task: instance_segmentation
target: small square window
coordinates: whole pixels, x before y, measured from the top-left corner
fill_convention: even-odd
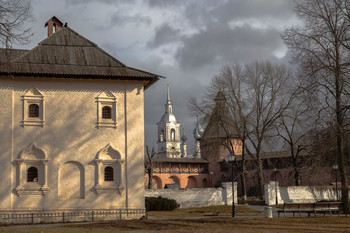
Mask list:
[[[111,107],[107,106],[104,106],[102,109],[102,118],[105,119],[111,119],[112,117],[112,111]]]
[[[39,105],[35,104],[30,104],[29,107],[29,117],[39,117]]]

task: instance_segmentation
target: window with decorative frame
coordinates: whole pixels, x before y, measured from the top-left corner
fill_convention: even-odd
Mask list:
[[[100,95],[96,97],[97,109],[97,121],[96,126],[97,128],[104,127],[116,128],[117,126],[117,117],[116,104],[117,100],[114,94],[109,91],[105,91],[100,94]]]
[[[97,183],[95,187],[97,194],[107,193],[110,194],[121,194],[124,190],[123,169],[124,159],[122,159],[121,154],[116,150],[109,144],[108,144],[98,152],[95,161],[97,168],[97,178],[96,176]]]
[[[17,164],[17,170],[16,174],[17,178],[17,184],[15,190],[19,196],[26,195],[46,195],[49,190],[47,183],[47,164],[48,162],[46,154],[43,150],[39,148],[33,143],[24,148],[20,153],[18,157],[15,161]]]
[[[44,104],[44,97],[42,93],[35,88],[32,88],[29,90],[21,97],[22,101],[22,119],[21,124],[23,127],[28,126],[39,126],[43,127],[44,125],[44,117],[45,113]]]

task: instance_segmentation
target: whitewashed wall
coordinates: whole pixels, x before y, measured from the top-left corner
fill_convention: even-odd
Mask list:
[[[289,203],[313,203],[319,201],[337,201],[336,195],[335,188],[331,186],[299,186],[279,187],[278,182],[277,181],[277,190],[278,204]],[[275,183],[276,182],[272,181],[265,184],[265,203],[268,205],[275,205],[276,201],[276,190]],[[338,191],[338,196],[340,201],[341,193],[340,188]]]
[[[147,189],[145,193],[146,197],[156,197],[160,196],[164,198],[175,199],[179,205],[180,203],[180,208],[197,207],[217,205],[232,205],[232,182],[223,183],[223,184],[224,188],[199,188],[175,190],[167,189],[161,189],[155,190]],[[235,198],[235,202],[237,205],[237,182],[235,182],[235,193],[234,191]]]

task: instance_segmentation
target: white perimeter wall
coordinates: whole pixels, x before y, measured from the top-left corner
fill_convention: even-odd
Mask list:
[[[178,190],[165,189],[161,189],[155,190],[147,189],[145,193],[146,197],[156,197],[160,196],[164,198],[175,199],[179,205],[180,203],[180,208],[197,207],[217,205],[232,205],[232,182],[227,182],[223,184],[224,188],[198,188]],[[237,182],[235,182],[235,193],[234,191],[235,202],[237,205]]]
[[[335,188],[334,186],[299,186],[279,187],[277,181],[277,190],[278,204],[289,203],[313,203],[319,201],[337,201],[336,195]],[[272,181],[265,184],[265,203],[268,205],[275,205],[276,201],[276,188],[275,183],[276,182]],[[338,197],[340,201],[341,195],[340,187],[338,187]]]

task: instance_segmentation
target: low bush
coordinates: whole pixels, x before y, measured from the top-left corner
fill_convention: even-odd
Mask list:
[[[146,197],[145,200],[145,206],[147,211],[170,211],[175,209],[179,207],[179,206],[176,201],[176,200],[165,198],[158,196],[160,197]]]

